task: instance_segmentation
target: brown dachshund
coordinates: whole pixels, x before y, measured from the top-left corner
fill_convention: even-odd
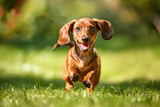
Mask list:
[[[100,69],[101,65],[100,58],[95,48],[94,47],[95,39],[96,41],[98,31],[101,30],[101,32],[103,39],[107,40],[111,39],[113,35],[113,31],[111,23],[105,20],[93,19],[85,18],[81,18],[83,19],[75,20],[74,20],[68,23],[61,28],[59,37],[58,42],[53,46],[53,50],[54,50],[60,45],[68,45],[66,46],[72,47],[69,51],[65,60],[63,68],[64,68],[63,73],[63,78],[66,82],[66,84],[65,88],[68,92],[74,86],[74,82],[78,81],[83,83],[86,88],[87,86],[87,91],[93,91],[95,86],[98,84],[100,76]],[[70,32],[71,32],[73,33],[73,37],[75,41],[75,43],[71,43],[70,36]]]

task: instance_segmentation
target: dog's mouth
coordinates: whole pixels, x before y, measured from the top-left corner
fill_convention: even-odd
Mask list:
[[[87,44],[80,44],[81,49],[85,50],[89,49],[89,45]]]
[[[88,44],[86,44],[78,42],[79,46],[80,49],[85,52],[89,50],[92,44],[92,42]]]

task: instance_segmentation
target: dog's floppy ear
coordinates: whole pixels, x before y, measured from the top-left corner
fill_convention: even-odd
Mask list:
[[[73,27],[74,24],[76,20],[74,20],[64,25],[60,30],[60,32],[58,42],[59,45],[66,45],[70,43],[70,32],[72,31]]]
[[[113,35],[113,31],[112,26],[110,22],[105,20],[100,20],[95,18],[93,19],[97,24],[97,26],[100,31],[101,29],[101,32],[103,39],[107,40],[111,39]]]

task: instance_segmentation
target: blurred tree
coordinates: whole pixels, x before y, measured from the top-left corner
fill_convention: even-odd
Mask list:
[[[15,16],[20,13],[20,9],[22,5],[23,5],[26,0],[1,0],[0,3],[1,10],[2,8],[4,12],[3,18],[5,22],[6,20],[6,16],[8,11],[9,12],[14,11],[14,14]]]
[[[128,9],[129,6],[129,11],[131,10],[135,11],[136,14],[140,21],[138,22],[141,22],[146,23],[149,27],[154,28],[160,35],[160,0],[138,0],[140,1],[132,0],[121,0],[121,4]]]
[[[152,32],[150,33],[148,29],[155,32],[153,29],[156,29],[158,32],[160,27],[159,20],[159,5],[160,5],[158,0],[142,0],[138,1],[130,0],[66,0],[11,0],[0,0],[0,40],[21,40],[32,41],[41,43],[56,42],[59,34],[59,29],[66,23],[74,19],[78,19],[84,17],[96,18],[105,19],[111,21],[114,29],[115,35],[126,35],[135,38],[137,37],[139,39],[140,37],[144,38],[144,36],[152,34]]]
[[[20,6],[17,2],[22,0],[12,0],[12,2],[9,2],[9,0],[1,0],[4,2],[0,2],[0,6],[1,6],[5,13],[6,14],[2,16],[6,18],[6,20],[10,19],[8,23],[7,22],[7,27],[9,24],[11,29],[7,29],[6,25],[5,20],[0,20],[4,22],[0,25],[0,38],[7,40],[12,39],[20,39],[36,41],[45,41],[45,40],[49,41],[52,39],[56,38],[55,41],[58,37],[58,35],[60,27],[66,23],[76,18],[84,17],[88,17],[92,15],[96,10],[96,4],[94,1],[88,0],[81,0],[83,1],[75,0],[71,0],[67,1],[63,0],[56,1],[58,0],[28,0],[25,2],[23,2],[24,4]],[[12,17],[11,17],[13,13],[19,12],[16,7],[14,11],[11,10],[17,5],[18,5],[18,7],[21,12],[16,18]],[[90,4],[90,8],[88,8],[88,4]]]

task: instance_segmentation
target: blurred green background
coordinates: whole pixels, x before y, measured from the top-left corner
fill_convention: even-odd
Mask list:
[[[62,78],[62,69],[63,61],[67,52],[70,48],[63,47],[59,48],[53,54],[52,49],[53,44],[57,41],[59,34],[59,30],[64,24],[69,22],[74,19],[84,18],[82,17],[96,18],[108,20],[112,23],[115,35],[112,40],[106,41],[102,39],[99,32],[95,46],[99,52],[102,59],[102,80],[108,82],[118,82],[126,80],[130,80],[140,78],[146,78],[152,80],[160,80],[160,34],[160,0],[142,0],[138,1],[132,0],[11,0],[1,0],[0,3],[0,52],[0,67],[1,75],[4,74],[2,77],[8,73],[14,75],[18,74],[21,75],[29,75],[33,73],[35,76],[39,75],[43,78]]]
[[[29,75],[33,73],[34,76],[41,75],[42,78],[62,78],[62,69],[63,61],[69,49],[63,46],[58,49],[53,53],[52,48],[53,44],[56,43],[59,35],[59,30],[64,24],[69,22],[74,19],[84,18],[82,17],[96,18],[108,20],[112,23],[114,31],[114,36],[112,40],[106,41],[102,39],[99,32],[95,46],[99,52],[102,60],[102,80],[109,82],[118,82],[126,80],[130,80],[140,78],[146,78],[152,80],[160,80],[160,34],[160,0],[142,0],[138,1],[132,0],[11,0],[1,0],[0,3],[0,61],[0,67],[1,75],[5,77],[7,73],[14,75],[18,74],[23,75]]]
[[[23,106],[23,104],[31,106],[42,106],[46,104],[51,106],[56,105],[62,106],[67,105],[75,105],[84,106],[84,105],[88,106],[92,105],[96,107],[102,104],[111,106],[115,105],[120,106],[128,105],[137,106],[142,106],[146,107],[146,105],[155,107],[160,105],[160,91],[160,31],[160,0],[0,0],[0,106],[12,106],[16,105]],[[75,19],[83,18],[84,17],[95,18],[109,20],[112,24],[114,31],[114,35],[112,39],[108,41],[103,40],[99,31],[95,46],[95,47],[100,55],[102,64],[101,69],[101,79],[99,84],[95,89],[95,93],[92,95],[86,95],[84,85],[76,83],[76,90],[71,94],[67,94],[64,90],[65,83],[62,79],[63,67],[64,60],[69,49],[68,47],[62,46],[52,53],[52,45],[57,42],[60,28],[65,24]]]
[[[74,19],[77,19],[85,17],[93,18],[97,18],[109,20],[113,25],[114,30],[115,34],[115,37],[124,35],[128,38],[132,38],[133,41],[138,39],[144,41],[147,39],[150,40],[157,39],[158,35],[160,31],[160,0],[142,0],[138,1],[132,0],[11,0],[13,1],[7,0],[0,0],[0,41],[17,41],[33,42],[36,44],[41,43],[43,46],[50,45],[56,42],[59,33],[59,29],[66,23]]]

